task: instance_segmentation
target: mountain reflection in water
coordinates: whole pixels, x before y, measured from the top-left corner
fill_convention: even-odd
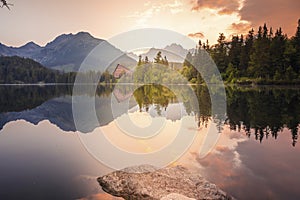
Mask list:
[[[97,139],[100,130],[113,143],[124,149],[136,152],[152,152],[166,145],[166,141],[171,141],[183,118],[188,118],[196,124],[192,127],[186,127],[185,133],[196,135],[195,141],[181,158],[175,162],[185,165],[201,174],[234,196],[241,199],[300,199],[300,194],[297,189],[300,163],[300,148],[297,142],[299,132],[300,112],[300,88],[272,87],[226,87],[227,103],[227,120],[212,115],[210,95],[207,88],[203,86],[192,86],[197,97],[199,107],[195,108],[193,104],[183,98],[179,99],[172,90],[160,85],[145,85],[132,92],[126,87],[115,90],[113,85],[99,85],[95,96],[88,91],[82,94],[88,99],[95,98],[96,113],[100,123],[99,126],[87,124],[86,129],[80,133],[76,130],[72,112],[72,86],[58,85],[54,86],[0,86],[0,159],[5,161],[0,163],[0,186],[5,189],[0,191],[0,198],[20,198],[25,195],[29,197],[46,199],[61,198],[80,198],[94,195],[101,192],[94,178],[106,173],[112,171],[93,158],[82,146],[77,134],[84,138]],[[140,128],[147,127],[154,120],[165,120],[165,130],[162,135],[149,141],[135,140],[117,131],[116,119],[121,120],[127,115]],[[206,157],[200,159],[198,153],[204,137],[209,128],[220,136],[216,145]],[[112,92],[117,101],[128,101],[128,111],[116,110],[117,116],[109,115]],[[185,87],[176,86],[177,93],[186,96]]]

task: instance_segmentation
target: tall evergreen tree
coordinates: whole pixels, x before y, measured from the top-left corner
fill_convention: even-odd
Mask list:
[[[270,55],[269,51],[270,45],[270,40],[268,36],[268,31],[267,26],[268,25],[264,24],[264,27],[259,27],[259,32],[258,30],[257,38],[254,42],[253,49],[253,51],[250,57],[249,68],[250,73],[255,77],[258,78],[270,78],[269,70],[270,66]]]
[[[298,24],[295,36],[292,39],[293,44],[296,51],[295,60],[294,67],[293,65],[294,70],[298,73],[300,73],[300,18],[298,21]]]
[[[142,61],[142,57],[143,56],[139,55],[138,66],[141,66],[143,62]]]
[[[232,68],[233,67],[237,71],[240,65],[241,55],[241,51],[243,40],[244,39],[240,40],[239,36],[234,36],[233,35],[232,40],[230,44],[230,47],[228,55],[228,61]]]
[[[271,68],[270,66],[269,74],[272,76],[276,75],[275,79],[280,79],[280,75],[284,73],[285,64],[285,60],[284,55],[286,43],[286,37],[283,35],[282,30],[280,27],[276,32],[274,38],[273,37],[270,46],[270,62]]]
[[[226,38],[224,34],[222,33],[221,32],[218,39],[218,43],[215,46],[212,52],[212,57],[215,62],[215,63],[219,69],[221,73],[225,73],[226,69],[228,65],[227,52],[227,45],[225,40]]]
[[[159,51],[154,59],[154,63],[158,63],[161,64],[162,62],[162,53],[163,52]]]
[[[241,70],[240,74],[243,76],[247,76],[247,72],[246,74],[248,68],[250,59],[250,55],[252,52],[253,45],[254,41],[254,31],[255,30],[251,29],[248,34],[245,40],[245,44],[243,45],[242,46],[241,52],[240,69]]]

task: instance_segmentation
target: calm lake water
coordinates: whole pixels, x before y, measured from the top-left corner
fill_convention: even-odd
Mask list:
[[[100,140],[103,135],[113,144],[119,148],[129,152],[142,153],[154,152],[162,148],[173,139],[179,128],[187,137],[194,136],[193,142],[180,158],[171,162],[185,166],[195,173],[199,173],[238,199],[300,199],[299,187],[300,183],[300,145],[296,142],[299,133],[300,113],[300,89],[288,87],[227,87],[227,117],[211,117],[211,102],[208,90],[202,86],[193,86],[200,108],[194,108],[190,102],[180,99],[168,88],[156,85],[143,86],[132,92],[125,87],[118,91],[112,86],[99,86],[95,95],[90,95],[89,92],[80,94],[89,101],[95,98],[94,106],[99,123],[94,123],[87,118],[83,123],[79,131],[74,122],[72,110],[72,86],[0,86],[0,199],[113,199],[103,194],[95,178],[113,170],[98,160],[104,154],[112,159],[111,166],[116,162],[122,162],[122,158],[115,159],[113,154],[105,149]],[[131,126],[125,126],[129,118],[140,130],[144,130],[153,122],[158,123],[163,122],[163,129],[158,130],[159,134],[144,140],[138,139],[127,134],[132,131]],[[117,103],[127,100],[129,108],[116,110],[111,116],[108,111],[111,104],[112,94]],[[203,150],[203,142],[208,134],[216,135],[218,140],[209,150]],[[175,86],[184,97],[186,91],[183,86]],[[187,126],[182,125],[184,120],[188,121]]]

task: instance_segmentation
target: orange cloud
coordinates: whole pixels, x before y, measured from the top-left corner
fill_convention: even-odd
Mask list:
[[[197,33],[192,33],[188,34],[189,37],[196,38],[204,38],[204,34],[201,32],[195,32]]]
[[[265,23],[267,23],[268,27],[273,27],[273,30],[281,27],[284,33],[288,34],[289,37],[295,35],[298,20],[300,17],[299,13],[300,7],[300,0],[243,0],[193,0],[192,3],[193,5],[192,10],[197,11],[206,8],[213,9],[217,11],[219,15],[226,15],[235,14],[241,19],[227,28],[229,31],[233,31],[232,35],[239,34],[243,34],[248,32],[252,27],[256,29]]]
[[[230,150],[229,147],[220,145],[216,147],[216,150],[220,152],[225,152]]]
[[[253,27],[257,28],[257,27],[267,22],[269,28],[271,26],[275,29],[282,27],[284,32],[288,34],[289,36],[293,36],[296,32],[297,22],[300,17],[299,13],[300,9],[300,0],[283,0],[285,1],[279,0],[245,0],[243,8],[238,12],[242,20],[247,21],[251,23]]]
[[[214,0],[216,1],[208,0],[197,0],[193,2],[194,6],[193,6],[192,10],[199,10],[203,8],[207,8],[214,9],[218,10],[218,13],[221,15],[227,14],[231,14],[238,11],[240,5],[240,1],[238,0]]]
[[[243,22],[239,22],[241,23],[232,23],[230,27],[229,26],[228,30],[231,31],[232,35],[247,34],[252,28],[251,24],[249,23]]]

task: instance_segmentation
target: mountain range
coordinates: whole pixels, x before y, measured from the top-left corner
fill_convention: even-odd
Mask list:
[[[44,66],[53,69],[64,71],[78,71],[81,64],[90,52],[97,46],[105,40],[95,38],[86,32],[80,32],[76,34],[63,34],[57,37],[52,41],[47,44],[43,47],[38,45],[33,42],[30,42],[20,47],[9,47],[5,45],[0,43],[0,55],[5,56],[17,56],[21,57],[30,58],[40,63]],[[118,62],[124,62],[121,64],[128,65],[133,65],[137,62],[131,58],[127,56],[122,56],[121,61]],[[107,51],[110,52],[117,52],[122,55],[122,51],[118,49],[111,45],[106,45]],[[114,65],[117,63],[113,63]]]
[[[136,60],[138,60],[141,55],[143,59],[147,56],[150,61],[153,61],[159,51],[161,52],[163,57],[166,56],[169,62],[176,63],[183,63],[185,57],[190,50],[190,52],[194,52],[194,50],[192,49],[188,50],[183,48],[181,45],[174,43],[171,44],[161,49],[152,47],[153,48],[150,48],[146,51],[145,52],[138,55],[137,53],[132,52],[128,53],[128,55]]]
[[[10,47],[0,43],[0,55],[5,56],[17,56],[32,59],[40,63],[44,66],[50,68],[68,72],[69,71],[78,71],[79,68],[84,60],[94,48],[106,40],[99,39],[86,32],[80,32],[76,34],[63,34],[57,37],[52,41],[43,46],[30,42],[20,47]],[[172,44],[162,49],[152,48],[142,55],[143,57],[147,56],[151,62],[159,50],[161,51],[163,56],[166,56],[169,62],[178,63],[182,63],[186,54],[189,52],[180,45],[176,44]],[[118,63],[128,67],[135,66],[138,59],[138,55],[131,53],[124,53],[107,42],[109,44],[105,46],[104,58],[108,53],[124,54],[112,63],[110,67],[115,67]],[[104,66],[100,71],[105,70]],[[99,61],[101,64],[101,55]]]

